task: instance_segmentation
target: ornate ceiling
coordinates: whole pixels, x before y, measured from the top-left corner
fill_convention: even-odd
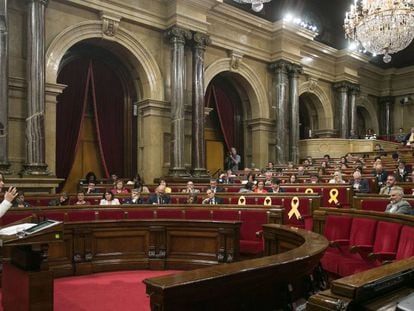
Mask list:
[[[282,19],[288,12],[299,17],[306,22],[316,25],[319,30],[319,34],[316,40],[338,49],[342,49],[347,47],[348,43],[344,36],[343,26],[344,16],[353,0],[273,0],[269,3],[265,4],[263,10],[257,13],[251,10],[251,5],[247,4],[241,4],[237,3],[232,0],[224,0],[224,2],[252,14],[273,22]],[[414,43],[411,43],[409,47],[402,51],[393,55],[392,61],[386,65],[382,60],[382,56],[373,57],[371,62],[383,68],[390,68],[394,67],[399,68],[414,65]]]

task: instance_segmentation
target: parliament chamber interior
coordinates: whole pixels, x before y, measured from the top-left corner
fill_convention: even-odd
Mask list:
[[[125,277],[144,271],[140,292],[115,302],[116,310],[414,310],[414,57],[414,0],[340,0],[29,0],[0,0],[0,203],[9,209],[0,219],[1,256],[0,310],[112,310],[114,301],[108,293],[117,286],[111,282],[98,303],[86,304],[79,291],[61,292],[73,280],[86,280],[90,289],[102,290],[102,283],[93,283],[93,277]]]

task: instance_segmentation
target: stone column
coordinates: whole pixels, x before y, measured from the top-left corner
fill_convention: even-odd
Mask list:
[[[358,85],[352,85],[350,88],[349,96],[350,114],[350,130],[347,137],[349,137],[349,134],[352,133],[355,135],[357,132],[357,115],[356,96],[358,95],[359,91],[360,90]]]
[[[380,110],[381,121],[380,122],[380,135],[386,135],[388,139],[392,133],[392,107],[394,103],[394,97],[390,96],[385,97],[379,98]]]
[[[171,138],[170,163],[169,176],[188,176],[184,164],[184,141],[185,137],[184,132],[185,110],[184,88],[185,78],[185,59],[184,51],[186,40],[190,40],[192,36],[190,31],[177,27],[173,27],[167,31],[167,37],[169,38],[171,46],[171,104]]]
[[[45,25],[45,9],[49,0],[28,0],[27,49],[27,58],[28,108],[28,115],[26,121],[26,161],[22,175],[49,175],[45,161],[45,90],[45,35],[44,31]]]
[[[289,139],[291,148],[290,153],[290,159],[296,164],[298,164],[300,159],[299,154],[299,137],[300,139],[299,127],[299,75],[303,73],[302,67],[292,63],[289,67],[289,97],[291,109],[290,112],[291,117],[290,120],[290,128],[291,130]]]
[[[8,53],[8,23],[7,4],[7,0],[0,0],[0,172],[4,174],[10,174],[9,168],[10,164],[8,158],[8,129],[9,131],[8,122]]]
[[[206,45],[211,43],[209,36],[198,32],[193,34],[193,57],[192,61],[193,69],[192,94],[192,151],[191,155],[193,176],[200,177],[208,177],[206,166],[205,152],[204,131],[204,118],[205,120],[204,108],[205,104],[204,99],[204,54]]]
[[[274,75],[272,89],[275,95],[275,100],[273,104],[276,108],[276,164],[286,164],[289,160],[289,152],[290,148],[289,143],[290,132],[289,127],[289,104],[288,100],[289,94],[288,73],[289,63],[285,61],[281,60],[274,63],[270,64],[269,69]]]
[[[348,89],[350,85],[348,82],[344,81],[343,82],[335,83],[333,87],[335,87],[334,88],[338,94],[339,98],[339,129],[340,127],[339,136],[341,138],[348,138],[350,133],[349,128],[349,110],[348,93]]]

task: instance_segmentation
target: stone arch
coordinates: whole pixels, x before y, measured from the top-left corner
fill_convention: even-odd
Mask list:
[[[102,33],[102,21],[86,21],[69,27],[63,30],[60,34],[55,37],[49,46],[46,53],[46,82],[52,84],[56,84],[58,74],[59,66],[64,55],[69,48],[80,41],[97,38],[102,38],[108,41],[116,43],[125,48],[133,58],[133,66],[138,73],[141,84],[141,96],[140,100],[149,99],[164,101],[164,86],[161,72],[157,64],[155,59],[151,54],[149,50],[129,32],[120,26],[114,36],[107,36]]]
[[[246,111],[251,111],[250,119],[269,118],[270,113],[269,112],[268,98],[265,87],[260,82],[259,76],[254,71],[254,70],[242,62],[238,63],[236,70],[231,65],[231,58],[224,58],[214,62],[207,67],[205,71],[205,88],[207,88],[212,79],[220,73],[225,72],[233,73],[237,77],[239,77],[238,81],[243,87],[248,97],[250,103],[250,107],[246,107]],[[257,108],[259,109],[252,109],[252,107]]]
[[[374,130],[374,133],[379,133],[379,120],[375,106],[367,97],[363,96],[357,98],[356,103],[357,106],[357,110],[363,113],[364,120],[366,129],[371,128]],[[361,133],[359,134],[363,134],[365,133]]]
[[[307,93],[312,94],[312,102],[317,112],[318,116],[318,129],[333,129],[334,127],[333,109],[331,104],[329,98],[322,88],[313,81],[307,81],[299,85],[299,97]]]

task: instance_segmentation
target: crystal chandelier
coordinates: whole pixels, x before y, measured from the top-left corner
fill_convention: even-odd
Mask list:
[[[251,6],[252,10],[256,12],[260,12],[263,8],[263,3],[267,3],[271,1],[272,0],[232,0],[238,3],[245,4],[251,4]]]
[[[410,44],[414,36],[414,0],[355,0],[345,18],[344,25],[346,38],[359,42],[366,50],[374,55],[379,54],[384,54],[383,61],[388,64],[391,60],[390,54],[395,53],[404,49]]]

